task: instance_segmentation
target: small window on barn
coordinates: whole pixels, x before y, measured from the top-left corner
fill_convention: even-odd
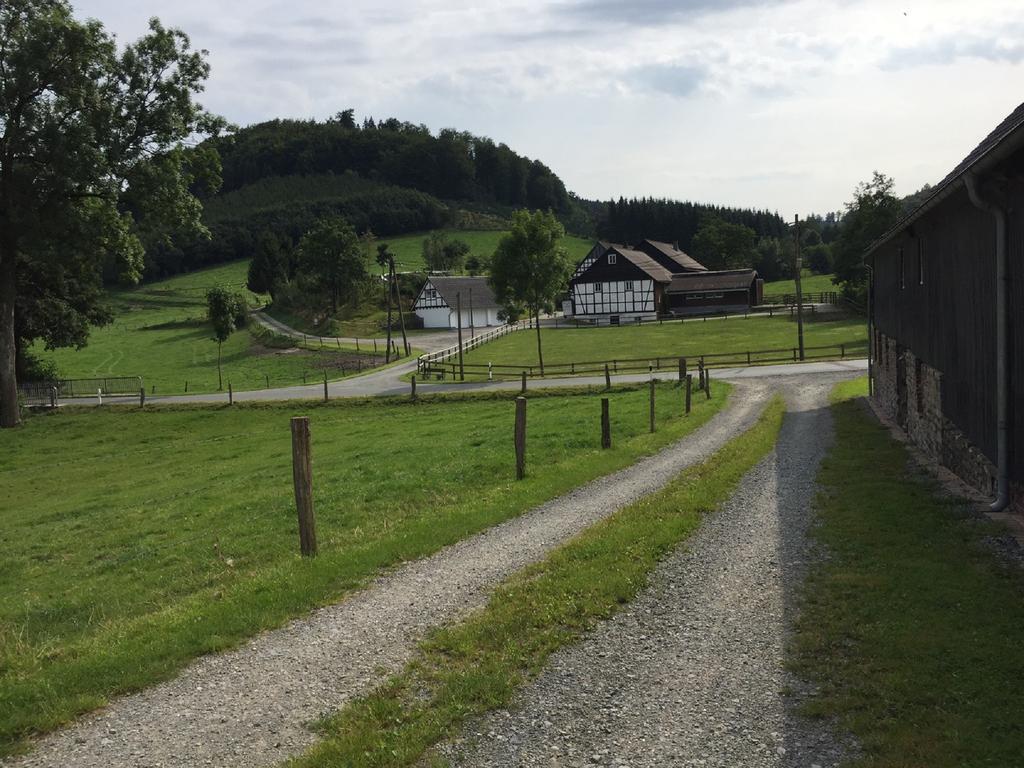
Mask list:
[[[899,253],[899,289],[905,289],[905,255],[904,248],[900,246]]]
[[[617,254],[613,253],[609,253],[608,256],[608,264],[610,265],[614,265],[616,264]]]
[[[598,283],[594,283],[594,292],[598,294],[604,293],[603,292],[603,283],[597,282]]]
[[[923,239],[918,239],[917,258],[917,267],[918,285],[924,285],[924,256]]]
[[[634,288],[634,284],[633,281],[626,281],[624,284],[624,292],[633,292]]]

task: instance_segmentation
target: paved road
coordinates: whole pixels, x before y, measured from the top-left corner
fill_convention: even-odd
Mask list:
[[[404,395],[410,393],[410,384],[401,378],[417,369],[414,359],[385,369],[329,383],[328,390],[330,398]],[[737,380],[768,377],[867,372],[867,361],[863,359],[776,365],[750,366],[712,369],[712,379]],[[239,392],[234,393],[235,401],[319,400],[323,398],[323,383]],[[436,392],[469,391],[514,391],[520,388],[520,380],[470,382],[419,383],[417,390],[420,394]],[[579,386],[603,386],[604,376],[578,376],[559,378],[529,379],[528,388],[553,388]],[[226,403],[229,396],[225,393],[147,397],[147,403]],[[648,380],[648,374],[612,375],[612,383],[634,383]],[[104,403],[137,403],[138,397],[105,397]],[[96,405],[96,399],[86,398],[67,402],[82,405]],[[663,372],[662,379],[672,379],[671,373]]]

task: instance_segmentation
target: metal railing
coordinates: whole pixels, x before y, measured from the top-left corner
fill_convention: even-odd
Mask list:
[[[676,371],[681,358],[691,367],[703,364],[705,368],[744,366],[775,363],[801,362],[798,347],[687,355],[667,354],[651,357],[616,359],[593,361],[574,361],[562,363],[545,364],[543,376],[547,378],[586,375],[604,375],[606,366],[610,375],[662,371]],[[519,378],[525,373],[528,378],[541,377],[538,364],[522,364],[464,363],[462,369],[467,377],[494,379]],[[867,341],[855,341],[833,345],[805,347],[803,361],[860,357],[867,354]],[[433,364],[426,373],[457,380],[461,372],[457,361],[442,361]]]
[[[111,377],[55,380],[35,382],[26,382],[19,384],[19,395],[28,403],[52,403],[54,396],[58,399],[81,397],[93,397],[100,393],[104,396],[115,395],[138,395],[143,386],[143,378],[138,376],[129,377]]]

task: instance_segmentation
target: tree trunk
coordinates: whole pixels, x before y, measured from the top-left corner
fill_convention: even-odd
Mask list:
[[[544,367],[541,342],[541,332],[539,318],[539,309],[537,309],[534,314],[535,316],[537,339],[538,358],[540,371],[540,375],[544,376]]]
[[[221,363],[221,358],[222,342],[218,341],[218,358],[217,362],[218,372],[218,390],[223,390],[223,385]]]
[[[0,248],[0,427],[8,428],[17,426],[20,422],[20,417],[17,396],[15,318],[16,281],[15,248],[6,241]]]

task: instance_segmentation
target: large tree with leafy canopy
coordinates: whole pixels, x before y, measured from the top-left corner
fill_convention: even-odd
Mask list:
[[[537,320],[537,339],[538,359],[541,376],[544,372],[539,316],[541,311],[551,311],[556,299],[565,289],[574,265],[564,248],[558,243],[566,232],[552,212],[518,210],[513,213],[511,231],[500,240],[492,261],[489,281],[499,303],[507,307],[525,307]]]
[[[209,73],[205,52],[192,50],[186,35],[151,19],[147,35],[120,50],[98,20],[77,21],[65,0],[4,0],[0,5],[0,427],[18,424],[17,370],[29,345],[38,339],[50,347],[86,344],[89,326],[110,320],[104,304],[103,277],[112,273],[129,282],[139,279],[145,246],[184,232],[202,232],[200,204],[189,191],[199,168],[208,169],[215,159],[183,149],[185,138],[217,131],[223,124],[194,101]]]
[[[362,243],[351,224],[341,217],[332,217],[320,221],[301,238],[298,247],[297,269],[301,277],[316,290],[321,291],[330,298],[332,315],[336,315],[340,304],[357,298],[360,289],[368,280],[367,264]]]
[[[863,299],[866,288],[866,270],[864,264],[864,255],[870,245],[893,226],[901,216],[901,201],[892,193],[894,180],[875,170],[871,181],[859,183],[854,192],[854,199],[846,205],[846,211],[841,221],[838,236],[832,245],[833,268],[835,273],[834,282],[842,285],[845,293],[852,298]]]

